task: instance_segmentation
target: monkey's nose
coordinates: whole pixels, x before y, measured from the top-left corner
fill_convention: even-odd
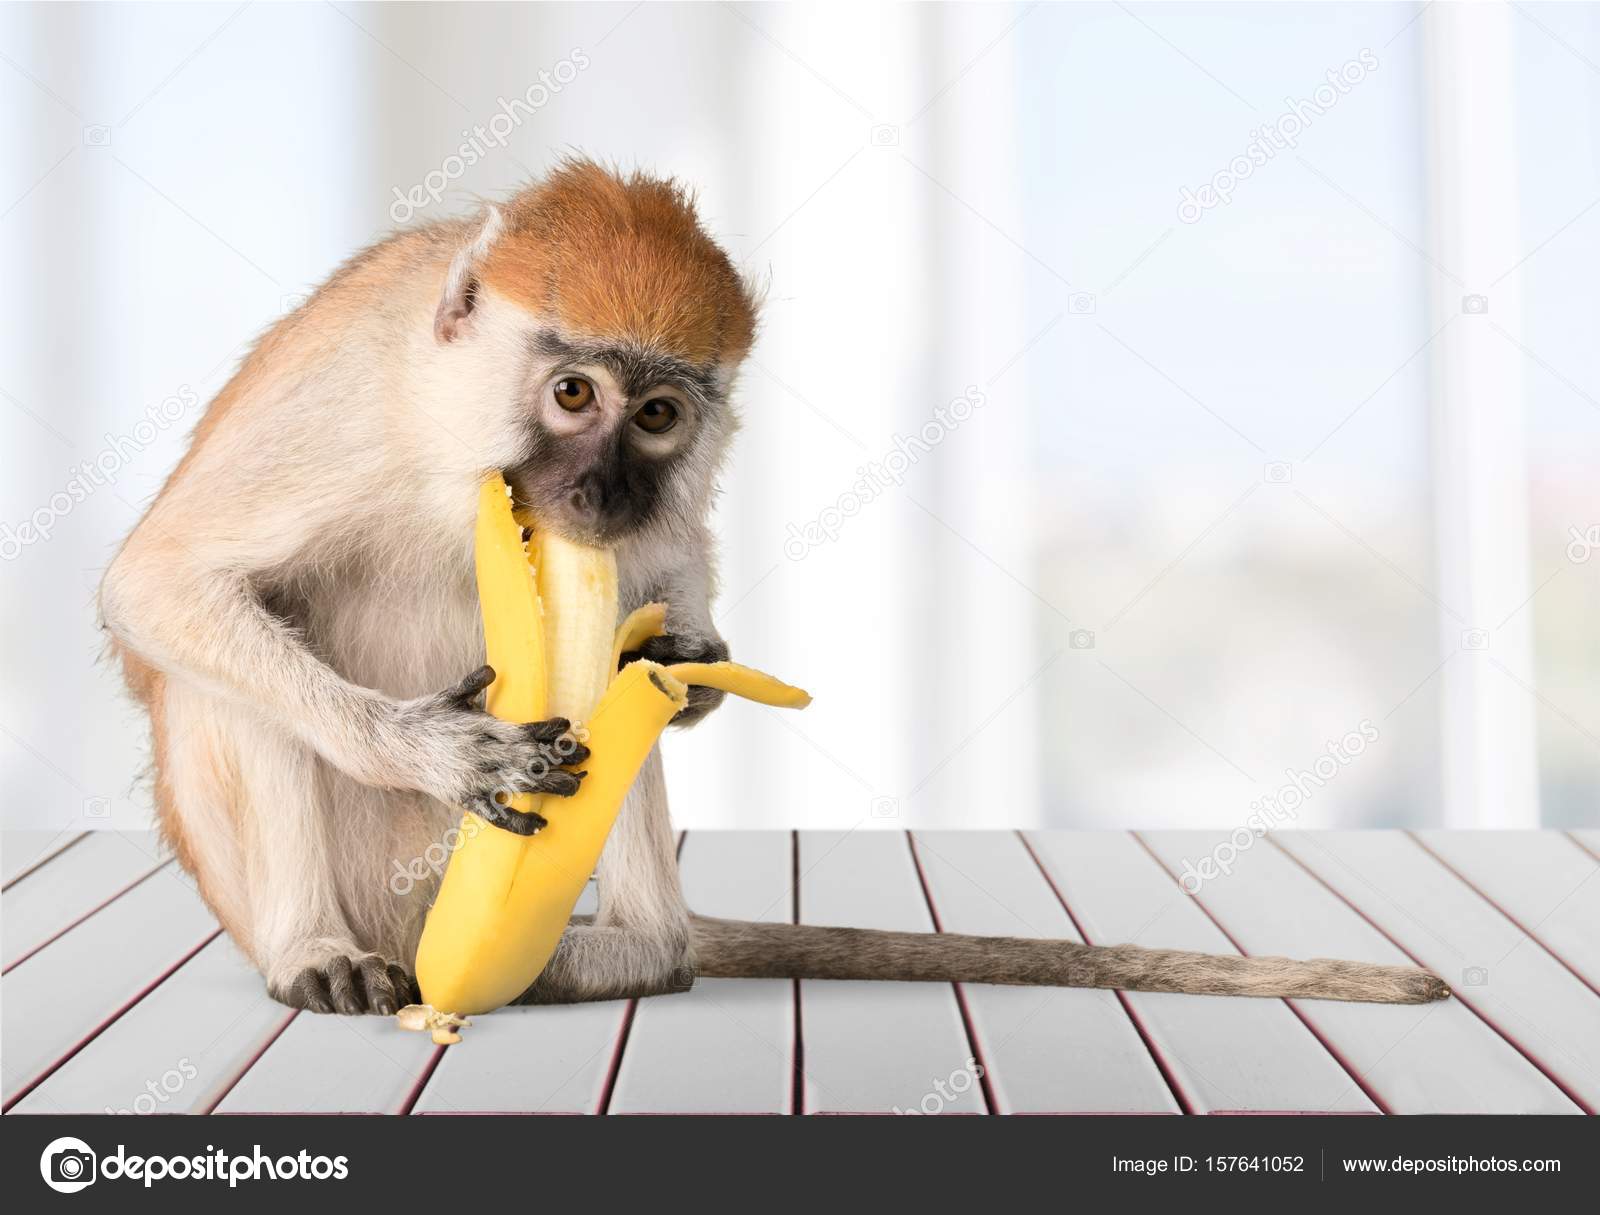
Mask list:
[[[596,521],[600,513],[599,495],[586,487],[578,487],[568,494],[567,505],[570,513],[575,522],[591,525]]]
[[[617,524],[625,498],[599,474],[590,473],[572,481],[564,496],[567,517],[572,526],[582,531],[598,534]]]

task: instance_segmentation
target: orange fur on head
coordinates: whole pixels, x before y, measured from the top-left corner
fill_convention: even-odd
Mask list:
[[[755,303],[728,257],[702,229],[688,193],[675,183],[638,174],[624,177],[588,160],[566,161],[540,183],[521,191],[504,208],[505,231],[486,258],[480,277],[488,285],[534,311],[550,315],[571,333],[600,337],[620,336],[699,364],[735,362],[749,349],[755,329]]]

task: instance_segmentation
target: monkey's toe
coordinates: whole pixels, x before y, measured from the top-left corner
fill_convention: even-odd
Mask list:
[[[368,955],[358,960],[355,972],[356,981],[364,998],[364,1011],[379,1015],[392,1015],[403,1005],[413,1002],[410,998],[410,981],[402,968],[375,955]]]
[[[334,1010],[341,1014],[354,1015],[368,1012],[366,995],[357,982],[355,967],[349,957],[339,956],[329,960],[323,967],[323,973],[327,982]]]
[[[392,991],[400,1007],[422,1002],[420,988],[415,978],[401,966],[395,963],[388,963],[386,968]]]
[[[326,979],[320,969],[308,967],[300,972],[287,984],[275,988],[269,987],[269,994],[278,1001],[290,1007],[318,1013],[330,1013],[334,1011]]]

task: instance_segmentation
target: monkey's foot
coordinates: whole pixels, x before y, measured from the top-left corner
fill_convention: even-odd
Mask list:
[[[303,967],[283,981],[269,982],[268,993],[274,999],[288,1006],[320,1013],[393,1015],[402,1007],[420,1000],[420,994],[414,979],[399,963],[389,962],[374,953],[352,956],[336,955],[319,965]]]

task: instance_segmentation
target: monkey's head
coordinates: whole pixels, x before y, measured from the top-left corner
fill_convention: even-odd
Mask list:
[[[514,373],[490,381],[511,400],[484,403],[507,425],[507,445],[498,456],[520,509],[547,527],[587,543],[613,545],[653,525],[699,525],[711,497],[715,475],[735,423],[728,397],[737,369],[754,338],[755,299],[729,259],[700,226],[691,198],[675,183],[638,175],[624,177],[587,161],[570,161],[502,207],[490,208],[481,229],[452,263],[434,325],[437,341],[463,347],[483,343],[485,354],[515,363]]]

